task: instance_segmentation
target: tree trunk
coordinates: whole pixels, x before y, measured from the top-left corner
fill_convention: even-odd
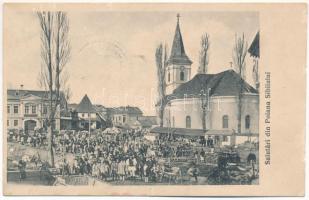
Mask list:
[[[203,107],[202,109],[203,113],[202,120],[203,131],[205,132],[206,130],[206,107]]]
[[[237,129],[238,133],[241,133],[241,99],[239,96],[238,110],[238,124]]]
[[[238,96],[238,114],[237,118],[238,122],[237,131],[239,133],[241,133],[242,117],[242,96],[243,82],[241,79],[240,84],[241,84],[240,88],[241,86],[240,92]]]
[[[53,144],[53,134],[52,123],[50,123],[47,129],[48,129],[48,145],[49,159],[49,163],[51,167],[54,167],[54,159]]]
[[[159,112],[160,124],[159,122],[160,126],[160,127],[164,127],[163,126],[164,119],[163,121],[164,113],[164,108],[161,104],[160,106],[159,110],[160,108]]]

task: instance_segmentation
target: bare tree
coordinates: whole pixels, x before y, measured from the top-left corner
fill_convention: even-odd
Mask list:
[[[203,131],[205,132],[207,129],[206,123],[207,115],[207,111],[209,108],[209,104],[210,92],[211,88],[208,88],[207,90],[207,86],[205,83],[204,87],[203,91],[202,89],[200,95],[201,99],[202,115],[202,123]]]
[[[238,128],[238,133],[241,133],[241,128],[242,108],[242,104],[243,88],[245,77],[246,65],[245,60],[247,52],[247,49],[248,45],[246,40],[244,34],[242,34],[242,37],[237,37],[237,34],[235,37],[235,43],[233,51],[233,60],[235,65],[236,71],[240,75],[239,84],[238,103],[238,115],[237,117],[238,123],[237,130]]]
[[[205,74],[207,73],[208,69],[209,58],[208,51],[210,46],[209,35],[206,33],[202,35],[200,45],[201,45],[201,49],[199,53],[199,64],[198,73]]]
[[[55,35],[54,39],[55,49],[55,72],[56,70],[55,76],[56,80],[55,81],[55,86],[57,103],[59,106],[60,96],[60,92],[61,88],[63,88],[60,83],[61,81],[61,74],[70,57],[71,48],[70,47],[70,42],[68,38],[69,26],[69,22],[67,16],[67,14],[63,12],[57,12],[53,15],[55,15]],[[67,75],[64,80],[63,78],[64,84],[63,85],[64,87],[67,82],[68,78],[68,74],[65,75]]]
[[[160,127],[163,127],[163,121],[165,104],[166,88],[166,83],[165,78],[167,63],[167,47],[168,46],[160,44],[156,49],[155,57],[156,61],[157,70],[158,88],[157,86],[158,94],[158,102],[157,104],[159,108],[159,111]]]
[[[207,74],[208,69],[209,57],[208,53],[210,45],[209,37],[210,36],[206,33],[202,35],[200,44],[201,46],[201,48],[199,54],[199,64],[198,73],[201,74]],[[208,100],[208,96],[209,94],[207,89],[207,85],[205,85],[204,90],[202,90],[200,95],[201,97],[202,116],[202,122],[203,130],[206,131],[206,120]]]
[[[68,72],[66,70],[62,72],[62,75],[60,79],[60,91],[62,92],[64,100],[65,105],[64,109],[67,111],[68,109],[67,104],[72,96],[72,91],[70,86],[68,82],[69,81],[69,77],[70,77]],[[62,103],[61,101],[60,104]]]
[[[255,83],[257,91],[259,92],[260,83],[259,82],[259,60],[258,58],[254,58],[254,62],[253,69],[252,73],[253,79]]]
[[[60,112],[60,104],[62,99],[61,95],[62,83],[61,84],[63,70],[68,61],[70,57],[70,43],[68,38],[69,26],[68,18],[66,13],[62,12],[44,12],[38,12],[37,14],[39,21],[41,32],[41,57],[42,61],[41,70],[39,73],[39,85],[44,88],[48,90],[49,106],[49,110],[47,122],[48,138],[49,162],[51,166],[54,166],[53,134],[54,130],[55,118],[57,111]]]

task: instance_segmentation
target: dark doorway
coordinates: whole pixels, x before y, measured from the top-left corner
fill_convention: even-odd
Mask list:
[[[34,120],[28,120],[26,122],[25,120],[25,125],[24,129],[25,127],[25,132],[29,133],[27,132],[31,131],[35,131],[34,130],[36,126],[36,123],[38,123]]]

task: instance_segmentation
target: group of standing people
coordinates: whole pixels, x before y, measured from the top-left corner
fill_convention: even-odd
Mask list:
[[[17,142],[23,145],[28,145],[34,147],[40,147],[45,145],[46,139],[46,135],[37,131],[33,131],[33,133],[29,134],[28,134],[21,130],[19,131],[15,130],[17,131],[9,131],[8,136],[9,141]]]
[[[143,131],[129,131],[112,135],[99,133],[95,135],[91,135],[87,132],[67,132],[62,135],[55,138],[55,148],[59,154],[63,153],[65,154],[69,153],[74,155],[74,161],[60,160],[56,165],[62,174],[73,175],[87,175],[95,177],[102,180],[111,181],[124,181],[127,179],[141,179],[147,182],[150,180],[155,180],[159,173],[159,168],[158,159],[169,156],[165,152],[165,146],[161,145],[157,146],[150,142],[146,142],[143,138]]]
[[[195,159],[195,163],[205,162],[206,158],[206,153],[203,149],[200,151],[193,151],[194,147],[201,142],[197,139],[189,139],[182,137],[159,137],[153,142],[149,141],[144,138],[146,131],[142,130],[137,131],[133,130],[121,131],[118,133],[106,133],[100,132],[91,134],[86,131],[65,131],[54,135],[53,144],[56,153],[57,161],[55,166],[62,175],[88,175],[104,181],[109,181],[142,180],[146,182],[152,181],[156,182],[161,181],[165,172],[171,172],[171,162],[172,158],[193,156]],[[10,134],[10,138],[22,144],[28,144],[34,147],[45,146],[44,139],[44,134],[35,132],[34,134],[30,135],[22,133],[20,134]],[[192,166],[187,173],[197,178],[198,170]]]

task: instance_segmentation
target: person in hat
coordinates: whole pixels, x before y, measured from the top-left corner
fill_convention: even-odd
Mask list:
[[[26,177],[26,162],[24,160],[20,159],[18,163],[19,175],[19,180],[21,181],[25,179]]]
[[[120,160],[118,164],[118,174],[120,178],[121,181],[124,181],[125,179],[126,172],[125,169],[126,164],[125,163],[124,159],[120,159]]]
[[[113,159],[111,163],[111,172],[112,180],[114,181],[118,179],[117,171],[118,169],[118,162],[117,161]]]

